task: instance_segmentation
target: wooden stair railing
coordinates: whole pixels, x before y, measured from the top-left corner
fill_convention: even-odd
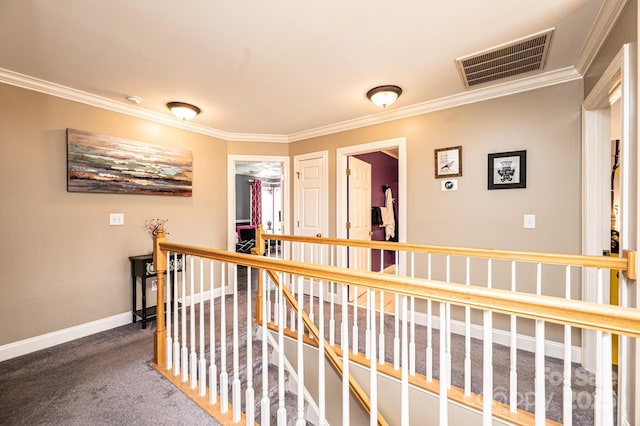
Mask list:
[[[302,316],[304,324],[310,332],[314,339],[318,342],[321,338],[325,340],[324,349],[326,357],[337,372],[341,375],[343,374],[343,363],[339,356],[334,349],[329,343],[320,333],[317,327],[310,318],[306,311],[302,309]],[[352,392],[355,397],[368,413],[372,410],[369,397],[354,377],[349,373],[349,385]],[[297,313],[299,309],[298,303],[288,288],[280,282],[278,275],[273,270],[266,270],[275,285],[282,289],[283,295],[287,300],[293,310]],[[383,426],[387,426],[388,422],[384,418],[380,412],[378,412],[377,420],[377,424]]]
[[[578,300],[566,300],[562,298],[478,287],[421,279],[347,270],[340,268],[243,254],[167,242],[161,229],[154,241],[154,259],[158,276],[158,316],[157,327],[154,337],[154,363],[162,366],[165,362],[165,345],[166,331],[164,321],[164,275],[167,251],[175,252],[242,265],[268,271],[271,278],[277,278],[276,272],[292,274],[376,290],[390,291],[402,296],[414,297],[486,311],[494,312],[575,327],[640,338],[640,309],[595,304]],[[635,252],[627,252],[625,258],[605,258],[582,256],[567,256],[568,260],[557,260],[558,263],[603,268],[617,268],[623,270],[629,278],[635,278]],[[532,262],[539,256],[538,262],[554,263],[556,255],[538,254],[516,254],[518,260]],[[258,232],[255,254],[264,253],[264,242]],[[320,335],[317,328],[313,327],[309,318],[305,314],[305,325],[316,336]],[[457,249],[460,255],[479,256],[483,253],[462,251]],[[493,259],[496,252],[488,250],[483,254]],[[309,238],[310,242],[318,242],[319,238]],[[507,256],[507,252],[498,252],[499,256]],[[278,236],[283,240],[297,238]],[[575,257],[575,264],[570,260]]]
[[[349,386],[354,396],[363,407],[367,413],[371,413],[371,406],[369,397],[356,380],[353,375],[349,374]],[[286,285],[282,285],[278,276],[273,270],[266,270],[270,278],[278,288],[282,288],[283,295],[293,310],[297,313],[299,308],[297,301]],[[343,375],[343,364],[339,357],[326,339],[325,340],[324,348],[326,357],[339,375]],[[264,285],[262,279],[262,269],[259,269],[258,278],[258,285],[256,301],[256,320],[260,325],[264,319],[262,313],[262,285]],[[263,256],[265,252],[265,243],[264,232],[262,225],[258,225],[256,232],[256,245],[252,250],[252,255]],[[302,313],[303,322],[316,341],[322,338],[318,329],[309,316],[303,308]],[[388,423],[379,411],[376,419],[379,426],[388,426]]]

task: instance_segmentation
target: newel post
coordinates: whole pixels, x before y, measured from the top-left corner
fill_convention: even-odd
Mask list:
[[[262,296],[263,274],[263,270],[258,268],[257,293],[255,305],[255,319],[258,324],[262,324]],[[260,223],[257,227],[255,235],[255,247],[251,250],[252,254],[260,256],[264,255],[265,251],[265,245],[264,232],[263,228]]]
[[[155,232],[154,239],[154,253],[153,251],[154,266],[157,276],[157,281],[156,330],[154,336],[154,363],[159,366],[166,364],[166,348],[165,305],[165,294],[164,290],[165,284],[165,273],[167,269],[167,252],[160,249],[160,243],[167,241],[164,229],[160,228]]]

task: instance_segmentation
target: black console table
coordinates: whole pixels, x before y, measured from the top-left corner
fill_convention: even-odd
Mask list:
[[[145,254],[147,255],[130,256],[132,284],[132,322],[136,324],[138,316],[142,321],[142,328],[145,329],[148,321],[156,318],[156,306],[147,307],[146,300],[146,282],[147,278],[157,276],[153,261],[153,254]],[[167,269],[170,271],[183,271],[183,254],[178,254],[177,262],[174,262],[173,254],[168,262]],[[142,308],[137,311],[137,287],[138,277],[141,283]],[[174,296],[172,287],[172,297]]]

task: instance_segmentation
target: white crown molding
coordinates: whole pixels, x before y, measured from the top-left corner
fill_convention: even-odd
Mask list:
[[[387,111],[287,135],[254,134],[244,133],[231,133],[190,122],[182,121],[171,116],[110,99],[5,69],[0,68],[0,82],[112,111],[148,120],[227,141],[263,142],[268,143],[289,143],[391,121],[505,96],[580,79],[581,75],[573,66],[512,81],[474,90],[438,99]]]
[[[615,25],[617,21],[629,0],[605,0],[602,5],[586,39],[584,43],[575,66],[576,70],[583,76],[591,65],[597,54]]]
[[[233,133],[226,132],[206,126],[191,122],[182,121],[168,114],[164,114],[110,99],[62,85],[19,73],[6,69],[0,68],[0,82],[30,90],[104,109],[148,120],[173,127],[216,138],[227,141],[243,141],[288,143],[286,135],[276,135]]]
[[[491,99],[501,97],[576,80],[582,78],[573,66],[540,74],[513,81],[478,89],[396,109],[390,110],[367,116],[288,135],[289,141],[293,142],[345,131],[428,113]]]

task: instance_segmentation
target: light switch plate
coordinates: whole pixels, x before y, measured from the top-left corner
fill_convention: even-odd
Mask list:
[[[536,227],[536,218],[534,214],[525,214],[524,217],[524,228],[527,229],[535,229]]]
[[[122,213],[110,213],[109,216],[109,225],[114,226],[124,225],[124,214]]]

